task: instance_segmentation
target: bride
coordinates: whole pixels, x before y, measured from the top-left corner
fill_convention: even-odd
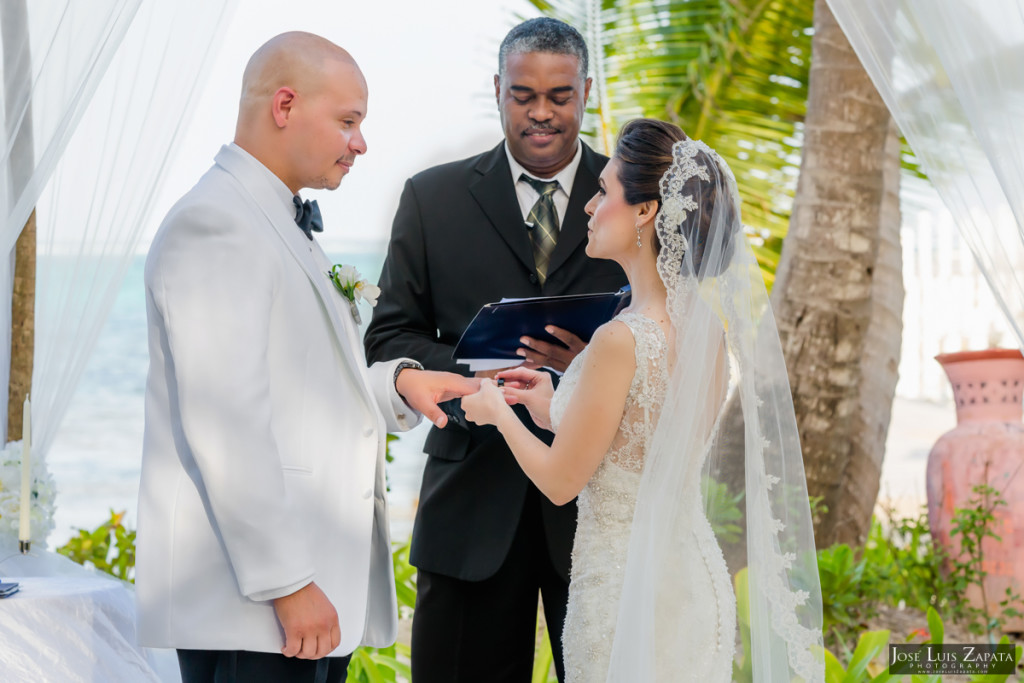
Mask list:
[[[618,261],[625,271],[633,291],[630,306],[601,327],[569,367],[555,392],[549,374],[520,368],[500,373],[504,388],[486,380],[477,394],[461,399],[469,420],[498,427],[527,476],[557,505],[578,497],[579,514],[563,643],[566,681],[823,681],[820,592],[805,479],[790,394],[777,331],[760,273],[742,230],[735,180],[725,161],[701,142],[690,139],[675,125],[640,118],[623,127],[613,156],[600,176],[600,190],[589,202],[588,256]],[[508,406],[519,403],[556,435],[550,448],[530,433]]]

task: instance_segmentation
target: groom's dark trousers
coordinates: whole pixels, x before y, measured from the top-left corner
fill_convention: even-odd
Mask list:
[[[560,680],[562,676],[561,635],[566,606],[571,551],[576,525],[575,502],[558,508],[542,496],[524,474],[499,433],[492,427],[448,425],[444,430],[433,427],[425,442],[426,462],[411,549],[411,561],[418,569],[418,593],[412,632],[412,670],[414,683],[509,682],[530,681],[539,593],[542,600]],[[503,298],[613,291],[627,283],[622,270],[614,262],[589,259],[585,254],[587,221],[583,208],[598,188],[597,179],[607,160],[585,146],[545,283],[542,287],[535,268],[530,237],[522,216],[503,142],[485,154],[426,170],[407,181],[401,197],[380,282],[382,291],[365,337],[367,360],[373,362],[405,356],[419,360],[428,369],[471,374],[452,360],[452,350],[481,306]],[[541,437],[551,438],[519,410],[521,418]]]
[[[345,683],[350,657],[328,657],[316,660],[290,658],[278,653],[237,651],[177,650],[182,683]]]

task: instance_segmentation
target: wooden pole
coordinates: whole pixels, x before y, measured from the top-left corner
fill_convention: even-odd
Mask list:
[[[16,441],[22,438],[23,404],[25,399],[31,392],[34,355],[34,318],[36,259],[36,214],[34,209],[15,246],[15,266],[11,307],[11,360],[8,399],[8,441]]]
[[[34,209],[15,245],[15,269],[13,282],[10,375],[8,391],[8,442],[22,438],[23,403],[31,388],[33,366],[36,257],[36,215]],[[31,60],[30,47],[24,36],[28,35],[27,5],[25,0],[1,0],[0,5],[0,30],[3,40],[3,63],[6,115],[9,135],[11,126],[18,125],[20,94],[31,89]],[[9,159],[13,196],[17,196],[24,188],[35,166],[32,131],[32,113],[30,104],[25,111],[13,145]],[[6,258],[7,254],[0,254],[0,258]]]

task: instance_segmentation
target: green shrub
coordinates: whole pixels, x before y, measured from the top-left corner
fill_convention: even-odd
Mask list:
[[[946,555],[943,549],[934,543],[930,533],[926,507],[922,507],[916,516],[898,517],[894,508],[883,503],[881,507],[885,522],[874,517],[862,555],[881,590],[882,600],[895,607],[909,607],[926,611],[930,606],[947,612],[951,609],[952,586],[943,569]]]
[[[825,650],[825,683],[884,683],[894,679],[888,672],[887,665],[882,672],[873,675],[870,669],[871,662],[880,654],[886,651],[890,634],[889,630],[875,630],[861,633],[851,656],[849,664],[846,668],[832,652]]]
[[[858,559],[852,548],[846,544],[837,544],[818,552],[818,568],[822,593],[823,627],[826,647],[845,656],[852,655],[851,645],[867,627],[867,622],[877,615],[877,608],[881,595],[882,576],[862,558]]]
[[[959,537],[960,555],[950,559],[950,578],[955,596],[965,596],[969,587],[976,586],[983,605],[978,607],[971,604],[965,599],[960,601],[958,612],[973,634],[988,636],[989,643],[993,641],[993,632],[1001,629],[1006,620],[1021,615],[1017,608],[1021,603],[1021,597],[1008,588],[1003,600],[996,602],[998,598],[987,594],[984,581],[988,574],[984,567],[984,539],[990,538],[1002,543],[1002,538],[993,531],[996,509],[1008,505],[1000,492],[987,484],[980,484],[972,487],[972,495],[966,507],[955,509],[952,521],[951,539]]]
[[[127,529],[122,522],[126,511],[116,512],[110,509],[110,519],[91,531],[78,528],[78,535],[56,549],[58,553],[84,566],[90,566],[123,580],[134,583],[135,569],[135,549],[136,531]]]

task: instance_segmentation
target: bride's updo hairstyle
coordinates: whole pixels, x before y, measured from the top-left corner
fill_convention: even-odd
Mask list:
[[[660,188],[661,179],[673,163],[673,144],[688,139],[680,127],[657,119],[642,119],[630,120],[620,131],[614,154],[619,161],[618,180],[623,187],[625,200],[632,205],[648,201],[657,201],[661,210],[664,204]],[[703,181],[699,176],[693,176],[684,183],[680,195],[691,195],[697,201],[698,209],[690,212],[679,229],[690,245],[690,264],[692,271],[701,277],[718,275],[729,263],[733,247],[731,233],[725,236],[725,243],[720,246],[727,258],[716,258],[714,264],[703,264],[702,260],[713,218],[726,221],[727,225],[738,226],[735,198],[722,191],[724,183],[716,176],[722,172],[715,157],[699,149],[694,160],[711,171],[712,182]],[[656,253],[660,253],[662,245],[655,230],[653,242]]]

